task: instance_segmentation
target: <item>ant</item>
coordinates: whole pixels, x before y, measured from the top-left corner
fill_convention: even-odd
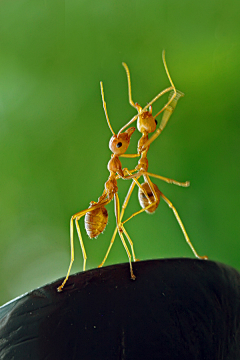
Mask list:
[[[57,289],[60,293],[68,279],[74,259],[74,245],[73,241],[74,221],[76,226],[77,231],[83,256],[83,271],[85,271],[87,257],[83,241],[79,224],[79,220],[85,215],[84,224],[85,222],[85,228],[89,237],[92,238],[96,237],[103,232],[107,224],[108,218],[108,213],[105,206],[114,200],[114,204],[117,227],[118,232],[129,259],[131,278],[135,280],[135,276],[133,273],[131,261],[131,256],[123,236],[124,233],[131,246],[132,253],[134,254],[132,242],[121,221],[120,206],[118,194],[117,180],[120,178],[125,179],[131,179],[135,177],[135,174],[131,174],[127,169],[123,169],[119,158],[121,156],[132,158],[140,155],[136,154],[125,154],[128,148],[132,134],[135,130],[135,128],[131,127],[124,132],[120,130],[117,135],[115,134],[110,123],[107,111],[102,82],[100,82],[101,91],[103,106],[108,126],[113,135],[112,136],[109,142],[109,147],[112,152],[111,158],[108,163],[109,177],[105,184],[105,188],[101,196],[99,197],[97,202],[91,201],[89,208],[81,211],[72,216],[70,220],[70,235],[71,255],[70,264],[65,278],[61,285]],[[161,96],[173,88],[169,87],[158,94],[140,113],[144,112],[149,106]],[[133,121],[140,115],[138,114],[130,120]]]
[[[179,215],[176,209],[168,198],[159,190],[158,186],[151,181],[150,177],[157,178],[171,184],[173,184],[184,187],[188,187],[191,182],[181,182],[148,172],[148,162],[147,155],[150,145],[161,133],[165,127],[176,106],[178,101],[184,94],[181,92],[176,90],[169,73],[166,63],[165,57],[165,53],[163,50],[163,61],[165,69],[172,88],[167,104],[154,116],[152,114],[152,102],[148,104],[148,109],[144,110],[138,103],[134,103],[132,99],[131,86],[130,72],[126,64],[122,63],[127,75],[129,101],[130,105],[136,109],[138,113],[137,122],[137,127],[142,136],[138,143],[138,155],[141,156],[135,169],[130,171],[126,169],[124,170],[129,176],[135,172],[133,180],[123,204],[120,216],[120,221],[121,221],[135,186],[136,184],[138,187],[138,197],[140,205],[142,209],[134,213],[126,220],[121,223],[123,225],[132,218],[144,211],[150,214],[155,212],[159,204],[161,196],[172,210],[180,226],[184,236],[194,255],[200,259],[207,259],[207,256],[201,256],[197,253],[190,240]],[[115,239],[117,231],[117,227],[114,232],[107,252],[102,262],[99,267],[103,266],[107,258]],[[157,123],[156,117],[163,111],[162,119],[157,130],[156,131]],[[132,118],[120,131],[120,132],[130,125],[136,119]],[[137,179],[142,175],[144,179],[144,183],[140,184]],[[149,140],[148,134],[155,132]],[[133,260],[137,262],[137,260],[133,251]],[[134,246],[130,243],[132,250]]]

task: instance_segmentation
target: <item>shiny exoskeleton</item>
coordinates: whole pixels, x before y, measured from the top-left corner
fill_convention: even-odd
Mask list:
[[[130,139],[135,129],[134,127],[129,127],[126,131],[115,134],[112,129],[108,116],[103,91],[102,83],[100,83],[104,110],[109,127],[113,134],[109,143],[109,147],[112,152],[111,158],[108,164],[109,176],[105,184],[104,190],[97,202],[91,201],[90,207],[77,213],[71,217],[70,224],[71,257],[70,263],[66,277],[62,283],[58,288],[59,293],[63,288],[68,279],[74,259],[74,247],[73,240],[74,220],[75,223],[80,243],[83,255],[83,270],[85,270],[87,257],[83,241],[79,224],[79,219],[85,215],[85,226],[88,236],[91,238],[97,237],[105,228],[107,224],[108,216],[105,206],[114,199],[115,212],[118,231],[124,247],[127,253],[129,259],[131,278],[135,280],[135,276],[133,273],[131,261],[131,255],[124,239],[123,234],[129,239],[129,237],[120,219],[120,206],[119,202],[117,181],[119,178],[126,179],[129,177],[124,174],[119,156],[123,155],[127,151],[130,141]]]
[[[160,201],[160,197],[161,193],[157,185],[153,183],[153,187],[157,196],[156,202],[154,196],[154,195],[148,183],[149,182],[145,182],[143,183],[142,183],[138,190],[138,196],[139,202],[141,206],[147,213],[151,214],[155,212],[158,206]],[[147,208],[149,204],[153,204],[151,207]],[[147,197],[145,194],[147,191]],[[143,190],[144,188],[145,192]]]
[[[189,182],[182,183],[166,178],[156,175],[148,173],[148,160],[147,155],[152,141],[156,139],[164,129],[177,104],[177,100],[184,95],[180,91],[176,91],[176,95],[175,92],[170,93],[169,100],[170,102],[165,109],[163,115],[159,128],[156,131],[157,123],[156,116],[160,115],[158,114],[154,116],[152,114],[152,106],[148,107],[150,108],[142,113],[141,114],[142,108],[137,102],[134,105],[140,115],[137,120],[137,129],[142,135],[138,143],[138,154],[141,156],[135,169],[140,173],[142,173],[145,181],[138,190],[138,196],[141,207],[148,213],[153,213],[157,208],[159,204],[160,200],[160,195],[162,194],[157,185],[150,180],[150,176],[152,176],[180,186],[189,186]],[[149,134],[155,132],[153,136],[149,140]],[[148,196],[144,195],[144,188],[147,192]],[[151,203],[153,204],[149,209],[149,206]],[[133,106],[133,101],[131,105]]]
[[[122,168],[121,161],[119,160],[119,156],[125,153],[128,148],[130,141],[131,136],[135,130],[135,128],[131,127],[123,133],[118,134],[114,134],[111,138],[109,144],[110,149],[113,153],[107,167],[110,173],[109,177],[105,184],[105,188],[103,193],[97,202],[92,201],[85,216],[84,222],[87,233],[90,238],[94,238],[103,232],[107,224],[108,218],[108,214],[107,210],[104,205],[103,205],[106,199],[110,202],[118,191],[117,181],[118,177],[125,178]],[[76,218],[80,217],[78,215]]]
[[[85,228],[88,235],[90,239],[94,238],[98,238],[96,237],[103,232],[106,227],[108,220],[108,213],[107,209],[103,206],[101,207],[96,209],[90,212],[87,212],[84,219]],[[89,208],[90,208],[96,204],[96,202],[92,201]]]
[[[126,220],[121,223],[124,224],[132,218],[144,211],[148,213],[153,213],[157,208],[162,197],[163,199],[172,210],[180,226],[186,240],[191,249],[196,257],[202,259],[207,259],[207,256],[199,256],[192,244],[176,209],[170,201],[159,189],[156,184],[151,181],[150,177],[154,177],[169,183],[185,187],[189,186],[190,182],[181,182],[148,172],[148,160],[147,156],[150,145],[161,133],[165,127],[176,106],[178,101],[184,94],[176,89],[173,83],[166,65],[165,56],[165,52],[163,52],[163,61],[168,78],[172,86],[159,93],[162,95],[166,92],[170,91],[168,101],[164,107],[154,116],[152,114],[152,103],[156,101],[159,95],[150,102],[147,107],[143,108],[137,103],[134,103],[132,99],[130,73],[127,66],[124,62],[123,65],[127,73],[128,85],[129,103],[138,111],[137,124],[137,128],[142,135],[138,143],[138,155],[140,158],[137,165],[134,170],[126,172],[130,175],[134,173],[133,177],[133,181],[123,204],[120,219],[122,218],[136,184],[138,187],[138,196],[140,205],[142,209],[134,213]],[[99,266],[100,268],[104,264],[115,239],[117,228],[115,230],[107,252],[102,262]],[[156,117],[161,113],[163,113],[159,127],[156,130],[157,124]],[[136,120],[134,118],[119,131],[121,132]],[[137,179],[142,175],[144,179],[144,183],[140,184]],[[149,133],[154,133],[150,138],[149,137]]]

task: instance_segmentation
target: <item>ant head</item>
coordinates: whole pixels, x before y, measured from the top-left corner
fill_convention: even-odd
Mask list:
[[[149,106],[149,110],[143,112],[138,118],[137,123],[137,127],[139,131],[143,134],[144,132],[148,134],[154,132],[156,128],[157,122],[157,121],[152,115],[152,106]],[[142,109],[141,106],[136,103],[135,105],[139,113]]]
[[[136,128],[132,127],[123,132],[124,133],[114,134],[111,138],[109,143],[109,147],[112,152],[117,155],[119,155],[123,154],[127,151],[130,141],[131,136],[135,130],[135,129]]]

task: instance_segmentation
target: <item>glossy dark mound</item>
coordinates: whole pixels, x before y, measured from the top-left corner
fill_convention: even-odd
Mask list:
[[[27,294],[0,308],[0,359],[7,360],[37,359],[65,360],[80,359],[103,360],[158,359],[211,360],[216,359],[233,360],[240,359],[240,273],[231,267],[216,262],[190,259],[167,259],[133,263],[134,272],[137,277],[135,281],[130,279],[129,264],[121,264],[88,271],[71,276],[63,291],[59,294],[56,289],[61,283],[62,279]]]

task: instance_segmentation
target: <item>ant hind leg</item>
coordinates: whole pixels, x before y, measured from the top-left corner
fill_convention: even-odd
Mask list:
[[[203,260],[207,260],[209,258],[206,256],[202,256],[198,255],[198,254],[192,244],[190,240],[182,222],[178,213],[176,209],[171,202],[165,195],[161,193],[161,196],[163,199],[172,210],[180,226],[186,240],[196,258],[203,259]]]

